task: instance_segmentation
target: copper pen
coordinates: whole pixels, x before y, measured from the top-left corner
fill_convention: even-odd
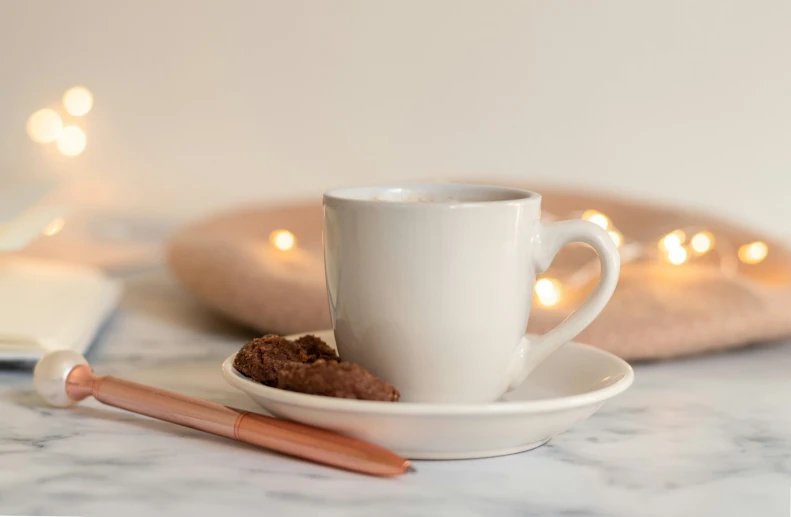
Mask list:
[[[110,376],[96,376],[85,359],[78,353],[64,350],[49,353],[38,362],[34,371],[34,382],[37,392],[52,406],[67,407],[91,395],[102,403],[154,418],[254,445],[293,456],[348,470],[376,476],[396,476],[411,470],[409,461],[386,449],[370,443],[311,426],[278,419]]]

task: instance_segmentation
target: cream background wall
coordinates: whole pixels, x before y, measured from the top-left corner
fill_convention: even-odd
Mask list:
[[[38,177],[66,180],[85,202],[190,217],[241,201],[313,195],[338,184],[467,176],[540,181],[613,191],[720,211],[790,239],[788,198],[791,192],[791,3],[786,0],[740,1],[398,1],[141,1],[73,0],[69,2],[4,0],[0,5],[0,177],[11,179]],[[70,160],[31,142],[24,132],[26,118],[38,108],[56,103],[65,89],[80,83],[94,92],[96,107],[81,123],[89,136],[84,154]]]

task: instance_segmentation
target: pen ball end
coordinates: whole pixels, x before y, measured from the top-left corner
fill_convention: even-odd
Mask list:
[[[46,354],[36,364],[33,374],[35,390],[48,404],[57,407],[68,407],[78,402],[68,396],[66,388],[66,380],[73,369],[79,365],[88,365],[87,360],[79,353],[68,350],[58,350]]]

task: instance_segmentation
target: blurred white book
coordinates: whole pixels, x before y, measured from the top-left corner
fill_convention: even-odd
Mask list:
[[[28,257],[16,253],[47,233],[57,232],[64,223],[68,210],[66,206],[41,203],[54,187],[51,183],[10,187],[0,185],[0,308],[0,362],[34,361],[50,350],[71,349],[84,354],[93,342],[97,332],[116,306],[121,292],[121,283],[107,277],[100,269],[90,266]]]

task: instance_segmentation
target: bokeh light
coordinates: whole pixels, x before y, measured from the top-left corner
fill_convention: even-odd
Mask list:
[[[562,291],[562,285],[557,279],[551,278],[542,278],[536,282],[534,290],[537,298],[540,304],[547,307],[551,307],[557,305],[561,299]]]
[[[81,129],[75,126],[66,126],[57,140],[57,147],[61,153],[67,156],[75,156],[80,154],[85,149],[86,143],[86,135]]]
[[[63,123],[61,117],[53,110],[48,108],[39,110],[30,116],[27,122],[27,133],[32,140],[39,143],[48,143],[56,140],[61,136],[63,128]]]
[[[582,219],[593,223],[597,225],[606,230],[610,228],[611,223],[608,217],[602,213],[595,210],[586,210],[582,215]]]
[[[747,264],[757,264],[763,261],[768,254],[768,248],[767,244],[761,241],[757,241],[741,246],[738,251],[738,256],[741,261]]]
[[[690,245],[693,251],[698,255],[702,255],[710,251],[714,244],[714,237],[710,232],[702,231],[695,234],[690,241]]]
[[[668,252],[671,250],[679,248],[685,242],[686,238],[685,233],[681,230],[676,230],[664,236],[659,242],[659,246],[661,250]]]
[[[666,257],[669,263],[676,265],[680,265],[687,261],[688,255],[688,251],[683,247],[680,246],[666,250],[667,251]]]
[[[291,250],[296,244],[296,239],[293,233],[287,230],[281,229],[272,232],[269,237],[270,243],[276,248],[283,251]]]
[[[62,101],[65,108],[68,113],[74,116],[82,116],[86,114],[91,110],[93,103],[93,96],[90,91],[83,87],[78,86],[70,89],[63,96]]]
[[[59,233],[63,228],[66,221],[62,218],[56,218],[48,224],[42,232],[45,236],[53,236]]]

